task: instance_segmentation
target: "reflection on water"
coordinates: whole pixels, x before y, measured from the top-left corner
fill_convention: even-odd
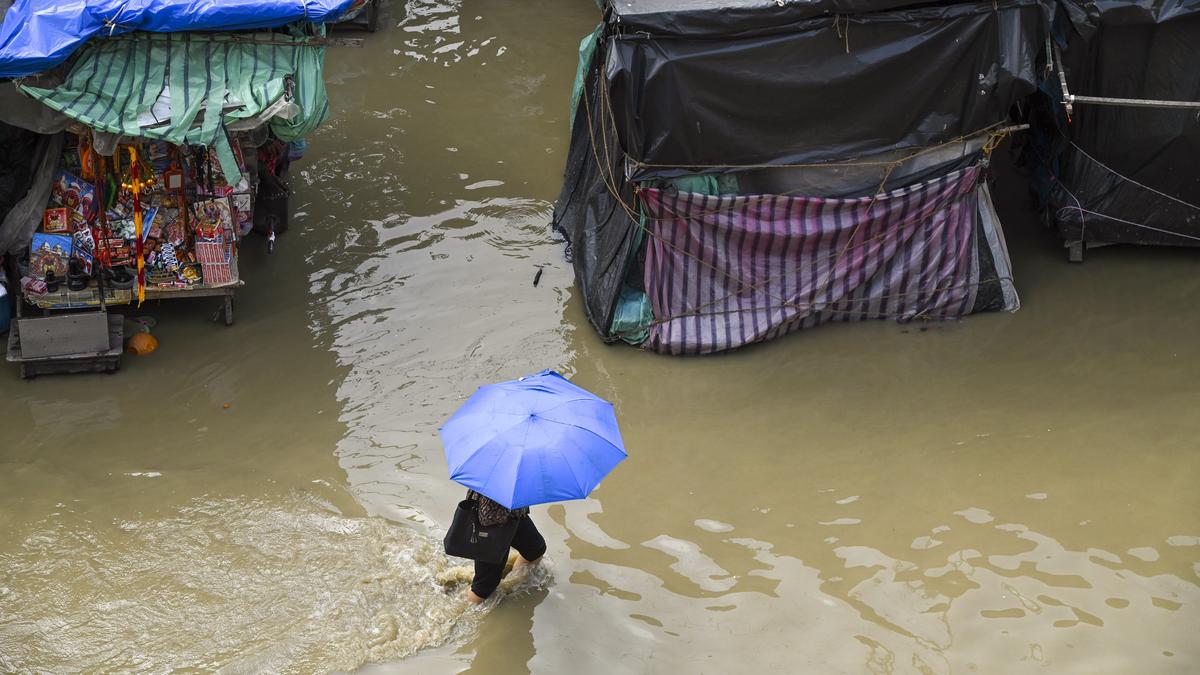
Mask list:
[[[748,508],[745,527],[701,519],[639,544],[654,553],[623,554],[624,541],[593,541],[631,528],[620,515],[594,511],[584,528],[571,527],[568,507],[552,507],[551,513],[565,528],[576,569],[570,581],[594,590],[586,600],[635,622],[626,626],[647,648],[638,658],[712,658],[762,669],[796,667],[787,645],[803,653],[805,662],[821,672],[987,672],[1002,663],[1005,673],[1050,666],[1055,672],[1187,672],[1193,667],[1199,569],[1196,538],[1176,535],[1120,554],[1095,547],[1072,551],[1053,537],[971,506],[929,521],[940,522],[914,538],[913,515],[892,514],[886,505],[865,504],[855,511],[864,517],[821,521],[820,515],[843,507],[827,489],[787,496],[786,514],[774,519],[776,507]],[[897,507],[939,501],[939,497],[889,492]],[[724,510],[699,506],[698,514]],[[605,504],[620,503],[609,495]]]
[[[328,71],[334,115],[296,171],[293,226],[270,258],[248,241],[237,327],[209,325],[203,307],[148,307],[160,320],[158,353],[126,364],[121,375],[0,384],[0,671],[220,669],[230,672],[308,672],[335,669],[388,673],[584,673],[700,671],[861,673],[1194,672],[1200,660],[1200,493],[1196,492],[1200,364],[1189,349],[1200,329],[1194,251],[1102,249],[1083,266],[1067,266],[1026,212],[1018,176],[1003,170],[997,192],[1025,304],[1021,312],[932,325],[837,324],[727,356],[673,360],[599,342],[585,319],[559,244],[547,228],[567,140],[567,102],[578,41],[598,20],[590,2],[413,1],[385,3],[384,26],[361,50],[330,50]],[[435,430],[476,385],[554,367],[615,403],[631,455],[588,500],[533,509],[550,547],[547,569],[480,613],[464,612],[462,584],[471,573],[440,555],[438,537],[462,491],[448,482]]]
[[[681,362],[580,343],[577,379],[616,399],[632,457],[600,490],[601,507],[552,507],[549,512],[567,533],[580,607],[596,606],[636,637],[603,646],[630,655],[621,663],[632,672],[647,659],[711,658],[713,663],[820,672],[1018,672],[1047,668],[1055,672],[1188,672],[1194,670],[1200,552],[1193,533],[1200,529],[1200,500],[1190,485],[1200,468],[1188,430],[1162,427],[1163,420],[1191,419],[1184,410],[1197,402],[1196,366],[1170,347],[1181,335],[1156,334],[1118,318],[1102,339],[1093,335],[1084,349],[1070,339],[1079,329],[1023,312],[915,330],[893,325],[838,326],[724,358]],[[1035,248],[1041,241],[1024,239],[1027,277],[1052,279],[1057,262]],[[1112,270],[1091,277],[1092,293],[1118,295],[1124,280]],[[597,621],[562,626],[568,611],[547,632],[563,638]],[[1161,267],[1146,284],[1162,284],[1186,267],[1167,273]],[[561,665],[549,636],[542,663]],[[1064,306],[1077,300],[1065,292],[1042,300]],[[1136,312],[1172,316],[1166,303]],[[1135,261],[1110,258],[1109,264],[1130,271]],[[1112,350],[1126,344],[1136,355]]]
[[[314,325],[348,371],[337,388],[347,432],[337,451],[357,495],[372,513],[423,522],[438,521],[457,496],[446,484],[433,432],[464,397],[482,384],[569,361],[567,336],[573,328],[561,321],[571,275],[548,225],[566,140],[564,88],[569,88],[574,67],[560,59],[553,86],[546,86],[546,45],[529,41],[538,29],[520,22],[553,8],[483,4],[463,10],[458,3],[414,2],[392,31],[369,40],[367,61],[343,52],[330,57],[330,78],[344,83],[333,91],[338,116],[322,133],[319,148],[300,173],[304,185],[298,217],[311,265],[310,288],[316,298]],[[578,39],[571,14],[543,17],[544,25],[564,24],[554,44],[569,55]],[[375,79],[381,72],[397,77],[384,88]]]

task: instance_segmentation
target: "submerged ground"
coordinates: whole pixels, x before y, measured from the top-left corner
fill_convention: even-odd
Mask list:
[[[681,360],[603,345],[584,320],[570,270],[547,227],[568,140],[567,104],[578,41],[598,20],[593,2],[409,2],[406,16],[394,5],[363,50],[330,50],[328,78],[335,114],[295,173],[294,224],[271,257],[258,239],[246,242],[236,327],[210,323],[206,301],[143,308],[160,320],[158,353],[126,362],[121,374],[20,381],[12,368],[0,375],[0,671],[142,671],[309,672],[363,667],[370,672],[598,673],[667,671],[860,673],[1193,672],[1200,667],[1200,452],[1199,278],[1195,251],[1111,247],[1073,267],[1028,212],[1017,174],[1001,171],[998,193],[1024,307],[1020,312],[921,327],[879,323],[829,326],[725,357]],[[447,482],[435,429],[476,385],[554,367],[615,403],[632,454],[590,500],[534,509],[550,545],[548,569],[488,611],[469,611],[439,583],[459,573],[439,551],[440,532],[462,490]]]

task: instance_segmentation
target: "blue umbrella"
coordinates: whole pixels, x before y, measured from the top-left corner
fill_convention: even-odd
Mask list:
[[[553,371],[547,370],[524,378],[480,387],[440,429],[451,478],[511,509],[537,504],[587,497],[605,475],[627,456],[616,422],[612,404],[575,385]]]

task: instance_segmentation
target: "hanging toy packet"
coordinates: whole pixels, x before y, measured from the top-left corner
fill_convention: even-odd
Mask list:
[[[220,198],[196,202],[193,206],[194,220],[193,218],[194,231],[198,240],[215,241],[222,242],[232,238],[232,233],[234,226],[234,218],[229,200],[225,198]]]
[[[52,202],[59,207],[65,207],[77,214],[87,223],[91,223],[96,215],[97,206],[93,187],[81,179],[66,172],[60,172],[56,175],[52,188]]]

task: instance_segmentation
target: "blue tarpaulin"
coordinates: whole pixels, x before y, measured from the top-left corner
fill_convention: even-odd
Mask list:
[[[21,77],[48,70],[62,63],[90,38],[139,31],[159,32],[216,31],[276,28],[295,21],[321,23],[335,20],[353,4],[353,0],[180,0],[16,0],[6,14],[0,28],[0,78]]]

